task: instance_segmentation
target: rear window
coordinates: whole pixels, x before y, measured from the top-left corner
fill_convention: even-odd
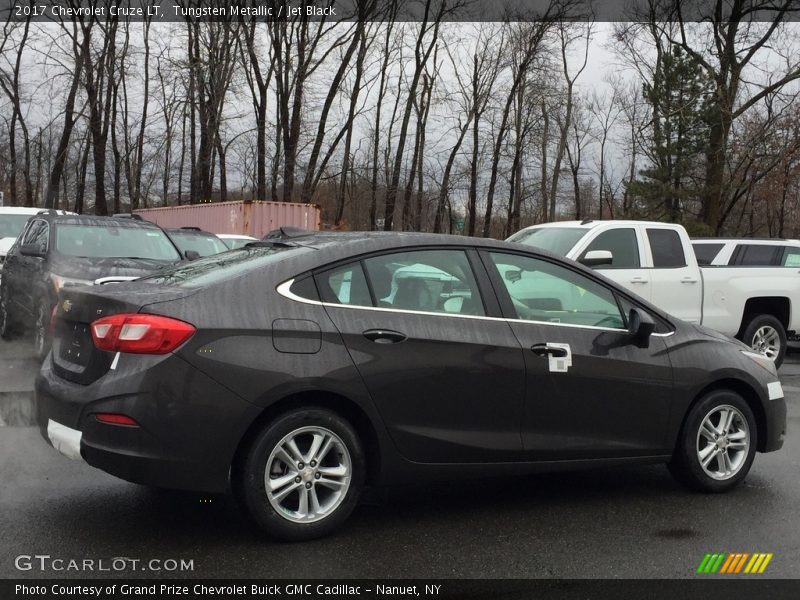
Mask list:
[[[67,256],[94,258],[135,258],[175,262],[181,258],[164,232],[156,228],[86,225],[58,224],[56,228],[56,251]]]
[[[216,254],[227,251],[228,247],[216,236],[199,232],[184,231],[170,231],[169,235],[184,255],[188,251],[195,251],[202,257],[210,256]]]
[[[713,261],[722,249],[725,244],[707,243],[699,243],[693,244],[693,248],[697,261],[699,265],[711,265]]]
[[[677,231],[669,229],[652,229],[648,228],[647,232],[653,259],[654,268],[674,268],[686,266],[686,261],[680,237]]]
[[[219,256],[213,256],[180,265],[173,268],[160,271],[156,274],[137,279],[148,283],[170,285],[182,287],[198,287],[237,277],[257,270],[307,249],[299,247],[259,247],[234,250]]]

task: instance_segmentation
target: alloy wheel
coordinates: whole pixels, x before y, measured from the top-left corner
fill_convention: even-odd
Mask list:
[[[721,405],[712,409],[702,420],[697,436],[696,446],[697,458],[701,466],[707,475],[716,480],[727,480],[735,476],[740,470],[747,460],[750,447],[750,433],[746,418],[736,407],[729,405]]]
[[[780,337],[778,332],[772,326],[766,325],[756,330],[751,341],[751,348],[755,351],[769,358],[774,361],[780,353]]]
[[[37,356],[43,357],[44,352],[46,345],[48,322],[47,312],[44,304],[40,303],[37,309],[34,331],[34,350]]]
[[[278,514],[290,521],[300,523],[313,523],[321,520],[333,513],[346,497],[352,477],[352,465],[349,451],[341,438],[329,429],[317,425],[296,429],[282,438],[272,451],[267,461],[265,473],[265,486],[269,502]]]

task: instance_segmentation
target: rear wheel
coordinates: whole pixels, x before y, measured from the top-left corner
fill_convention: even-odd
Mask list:
[[[353,427],[337,414],[326,409],[312,408],[293,411],[283,415],[265,427],[252,443],[240,466],[234,472],[234,489],[240,501],[262,529],[272,536],[287,541],[307,540],[327,535],[343,523],[355,508],[365,480],[365,460],[361,444]]]
[[[33,338],[34,351],[37,357],[41,360],[45,358],[50,349],[51,339],[49,330],[50,316],[51,309],[46,301],[40,300],[37,304],[35,315]]]
[[[747,475],[754,459],[757,443],[756,423],[752,411],[744,399],[734,391],[718,390],[706,395],[690,410],[683,425],[673,457],[669,465],[670,471],[681,483],[695,490],[707,492],[725,492],[739,484]]]
[[[751,319],[743,333],[742,340],[755,351],[773,360],[777,368],[782,364],[787,350],[787,337],[785,329],[780,321],[772,315],[762,314]]]

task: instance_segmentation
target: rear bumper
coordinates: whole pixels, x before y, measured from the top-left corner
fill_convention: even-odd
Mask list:
[[[75,460],[81,460],[81,442],[82,432],[68,427],[50,419],[48,419],[44,435],[55,449],[68,458]]]
[[[120,478],[136,483],[170,488],[214,492],[224,491],[227,487],[231,460],[244,433],[261,409],[245,402],[199,372],[178,357],[170,356],[145,371],[111,372],[94,383],[86,386],[65,381],[56,375],[47,360],[35,382],[37,420],[42,436],[55,448],[69,458],[85,460],[88,464]],[[112,425],[98,421],[95,415],[100,412],[125,414],[133,418],[139,426]],[[127,355],[128,363],[133,364],[141,358]]]

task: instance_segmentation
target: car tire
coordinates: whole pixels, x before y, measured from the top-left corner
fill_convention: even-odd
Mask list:
[[[739,484],[747,475],[752,465],[758,443],[755,417],[747,402],[738,394],[729,390],[716,390],[707,394],[690,409],[683,423],[672,459],[668,464],[670,471],[677,480],[686,486],[697,491],[712,493],[726,492]]]
[[[49,328],[51,308],[47,302],[43,299],[38,301],[34,315],[33,332],[33,339],[34,353],[39,360],[44,360],[50,350],[51,342],[51,337]]]
[[[6,287],[0,287],[0,337],[6,341],[13,339],[16,333],[16,325],[13,314],[11,310],[7,289]]]
[[[340,526],[349,516],[356,506],[365,481],[366,463],[361,443],[356,432],[349,422],[330,410],[319,408],[307,408],[288,412],[271,422],[253,439],[240,464],[232,470],[234,493],[260,527],[272,537],[286,541],[300,541],[314,539],[328,534]]]
[[[773,359],[777,368],[781,365],[785,357],[788,344],[786,331],[782,323],[772,315],[764,314],[753,317],[746,327],[742,335],[742,341],[754,351],[765,355]]]

